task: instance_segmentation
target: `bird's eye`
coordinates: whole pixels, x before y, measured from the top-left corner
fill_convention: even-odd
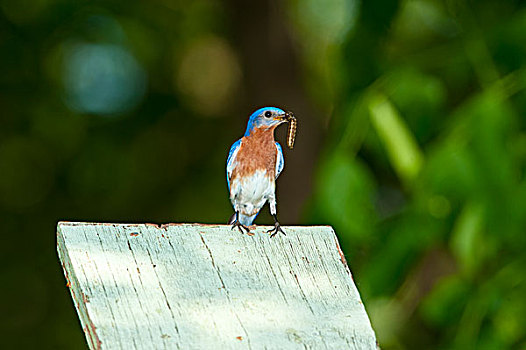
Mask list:
[[[264,115],[265,117],[270,118],[272,114],[270,111],[266,111]]]

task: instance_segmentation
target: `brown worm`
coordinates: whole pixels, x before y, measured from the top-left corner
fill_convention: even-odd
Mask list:
[[[287,112],[286,115],[287,120],[289,123],[287,141],[287,146],[291,149],[293,149],[295,138],[297,126],[297,121],[295,117],[292,112]]]

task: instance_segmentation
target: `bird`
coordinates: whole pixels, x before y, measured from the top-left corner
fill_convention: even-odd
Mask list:
[[[273,229],[267,231],[273,237],[279,232],[286,235],[279,223],[277,216],[275,188],[276,188],[276,180],[284,168],[284,159],[281,145],[274,138],[274,131],[279,125],[287,122],[290,118],[294,118],[291,113],[276,107],[264,107],[253,112],[249,118],[244,136],[233,144],[230,149],[227,160],[226,171],[230,200],[235,211],[228,223],[232,225],[232,229],[237,227],[241,233],[250,232],[249,226],[251,225],[263,206],[268,202],[271,214],[275,221]]]

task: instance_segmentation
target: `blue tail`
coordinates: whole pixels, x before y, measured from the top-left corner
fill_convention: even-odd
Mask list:
[[[252,224],[257,215],[258,214],[251,215],[253,216],[248,216],[243,214],[239,214],[239,222],[243,225],[248,226]]]

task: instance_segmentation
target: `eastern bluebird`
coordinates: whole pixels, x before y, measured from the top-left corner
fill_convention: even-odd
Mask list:
[[[249,228],[263,206],[268,200],[270,208],[270,212],[275,221],[274,229],[267,231],[272,232],[271,237],[280,232],[285,234],[280,225],[277,218],[275,188],[275,181],[283,169],[284,165],[284,159],[282,149],[279,143],[274,140],[274,131],[277,126],[288,121],[293,118],[292,114],[275,107],[266,107],[257,110],[250,116],[244,136],[232,145],[227,159],[227,181],[230,194],[230,199],[235,211],[228,223],[233,224],[232,229],[236,227],[243,233],[243,228],[249,233]]]

